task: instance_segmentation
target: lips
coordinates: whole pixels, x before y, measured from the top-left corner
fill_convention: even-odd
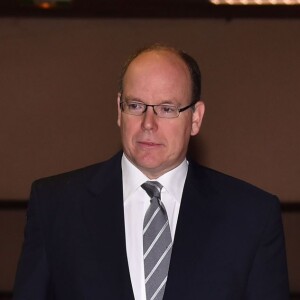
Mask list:
[[[142,147],[148,148],[152,148],[161,146],[161,144],[150,141],[138,141],[138,144]]]

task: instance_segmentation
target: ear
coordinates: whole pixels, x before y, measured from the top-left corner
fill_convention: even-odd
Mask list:
[[[117,106],[118,114],[117,123],[120,128],[121,125],[121,111],[120,107],[121,95],[122,94],[118,93],[117,102]]]
[[[205,106],[203,101],[200,101],[196,102],[194,111],[192,117],[192,121],[191,136],[197,135],[199,133],[201,126],[205,110]]]

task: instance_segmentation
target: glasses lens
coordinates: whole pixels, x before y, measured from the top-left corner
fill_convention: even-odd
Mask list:
[[[155,105],[155,110],[158,116],[162,118],[173,118],[178,117],[179,114],[178,109],[176,106],[170,105],[157,105],[156,107]]]
[[[143,113],[145,109],[145,104],[136,102],[122,102],[123,107],[123,111],[126,113],[135,115],[139,115],[143,114]]]

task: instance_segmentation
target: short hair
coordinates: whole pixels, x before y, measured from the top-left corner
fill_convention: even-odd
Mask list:
[[[175,54],[184,62],[188,69],[190,74],[192,88],[192,103],[199,101],[201,96],[201,74],[200,69],[196,60],[191,56],[187,53],[182,50],[171,47],[166,45],[158,44],[155,44],[142,48],[138,50],[131,56],[129,58],[125,63],[122,68],[121,73],[119,79],[119,91],[122,95],[123,89],[123,85],[124,77],[130,64],[140,55],[147,52],[158,51],[168,51]]]

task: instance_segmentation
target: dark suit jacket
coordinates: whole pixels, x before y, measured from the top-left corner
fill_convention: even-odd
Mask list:
[[[23,247],[16,278],[14,294],[14,300],[44,300],[48,299],[71,300],[134,300],[126,254],[121,171],[120,163],[121,155],[119,154],[108,161],[65,174],[39,180],[33,184]],[[191,162],[185,184],[175,238],[164,300],[284,300],[289,299],[285,250],[279,203],[277,198],[248,184]]]

